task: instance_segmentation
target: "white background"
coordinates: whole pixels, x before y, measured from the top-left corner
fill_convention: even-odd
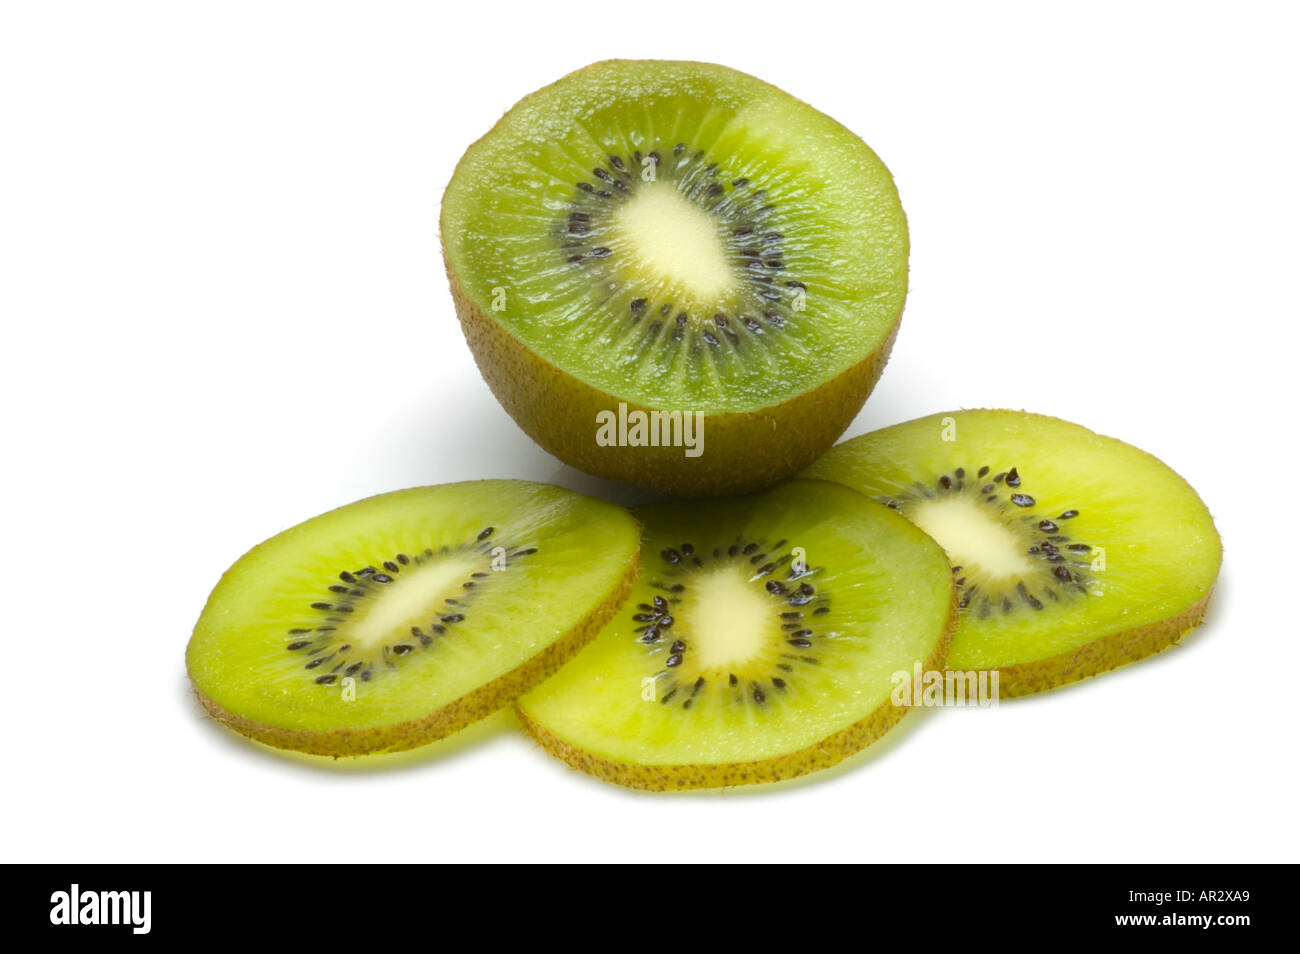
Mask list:
[[[468,860],[1297,860],[1294,557],[1288,535],[1296,516],[1295,368],[1300,161],[1294,12],[1260,4],[716,4],[647,4],[4,4],[0,21],[0,395],[3,399],[3,592],[4,861]],[[218,575],[249,546],[298,521],[356,498],[404,486],[496,475],[553,481],[625,501],[634,497],[563,467],[520,433],[482,384],[462,339],[442,272],[435,226],[440,195],[461,152],[521,96],[590,61],[617,56],[716,60],[779,84],[862,134],[893,170],[912,226],[912,290],[893,359],[851,433],[965,405],[1021,407],[1074,420],[1157,453],[1203,493],[1225,538],[1226,564],[1208,624],[1175,650],[1095,681],[994,709],[922,712],[841,769],[777,788],[674,797],[625,792],[554,762],[499,717],[463,738],[405,755],[335,763],[285,757],[251,745],[202,716],[188,689],[182,656],[189,631]]]

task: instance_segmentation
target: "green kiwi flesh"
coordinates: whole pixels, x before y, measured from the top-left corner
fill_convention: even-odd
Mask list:
[[[534,438],[570,463],[604,476],[693,496],[761,486],[793,473],[829,447],[858,410],[884,364],[906,296],[908,247],[906,222],[889,172],[872,150],[842,125],[767,83],[719,65],[667,61],[610,61],[594,64],[524,99],[464,155],[443,198],[441,228],[445,258],[461,320],[480,367],[499,399]],[[706,433],[700,458],[646,443],[629,454],[599,445],[595,412],[617,413],[621,403],[633,411],[702,414]],[[766,439],[736,438],[747,427]]]
[[[226,572],[206,603],[187,648],[189,676],[205,708],[231,728],[271,746],[324,755],[349,755],[411,748],[441,738],[498,709],[546,677],[590,639],[623,600],[635,570],[639,526],[626,510],[560,488],[515,480],[486,480],[399,491],[365,499],[306,521],[255,547]]]
[[[806,476],[838,481],[871,496],[914,521],[944,546],[953,565],[961,618],[948,663],[953,670],[998,670],[1001,695],[1016,696],[1051,688],[1129,663],[1169,646],[1201,621],[1221,564],[1221,542],[1207,508],[1186,481],[1154,457],[1127,444],[1056,418],[1016,411],[966,410],[922,418],[845,441],[807,470]]]
[[[792,481],[756,495],[708,503],[670,503],[645,506],[634,511],[645,527],[640,574],[631,598],[596,639],[552,678],[517,701],[523,723],[550,753],[606,781],[652,790],[710,787],[780,780],[832,765],[879,737],[907,711],[891,699],[896,673],[941,666],[955,621],[953,580],[942,550],[906,520],[856,492],[823,481]]]

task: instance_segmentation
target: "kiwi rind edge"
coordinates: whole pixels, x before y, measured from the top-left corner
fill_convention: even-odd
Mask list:
[[[1179,642],[1183,636],[1202,623],[1213,591],[1213,586],[1200,600],[1180,612],[1157,621],[1106,635],[1063,653],[1023,663],[999,667],[999,698],[1011,698],[1024,696],[1056,688],[1116,669],[1155,654]]]
[[[783,781],[828,768],[855,754],[880,738],[900,721],[912,707],[895,705],[891,697],[861,720],[808,747],[762,760],[727,763],[683,765],[634,764],[604,758],[570,744],[532,718],[517,703],[514,710],[522,725],[547,753],[596,778],[630,788],[655,792],[727,787]],[[958,623],[957,591],[951,583],[950,609],[943,633],[931,654],[923,662],[923,671],[942,670]]]
[[[597,635],[630,595],[639,569],[639,554],[634,550],[617,583],[580,623],[527,661],[450,703],[419,718],[382,726],[359,728],[339,727],[322,731],[277,726],[231,712],[199,690],[191,680],[196,695],[206,711],[228,727],[256,741],[272,747],[316,755],[339,757],[408,750],[445,738],[509,705],[514,699],[543,682]]]

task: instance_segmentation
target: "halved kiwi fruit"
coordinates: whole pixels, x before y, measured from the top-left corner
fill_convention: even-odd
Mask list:
[[[257,546],[229,569],[211,595],[186,650],[189,675],[205,709],[232,728],[270,746],[335,756],[407,749],[441,738],[494,711],[545,678],[590,639],[622,603],[635,573],[639,527],[626,510],[556,487],[513,480],[486,480],[399,491],[369,498],[308,520]]]
[[[998,670],[1001,695],[1016,696],[1051,688],[1132,662],[1169,646],[1202,620],[1221,563],[1221,542],[1207,509],[1193,489],[1174,471],[1146,452],[1059,419],[1017,411],[968,410],[930,416],[861,436],[839,445],[807,471],[807,475],[841,482],[873,497],[909,518],[943,545],[951,557],[962,619],[947,663],[952,670]]]
[[[562,460],[597,475],[690,497],[753,490],[795,473],[828,448],[856,414],[881,372],[895,335],[906,295],[908,242],[905,218],[889,171],[866,144],[837,122],[771,85],[725,67],[691,62],[607,61],[583,69],[524,99],[464,155],[442,200],[441,235],[452,291],[467,340],[492,391],[527,433]]]
[[[942,666],[955,621],[954,584],[943,550],[906,520],[860,494],[830,482],[792,481],[757,495],[714,502],[654,504],[635,510],[645,527],[640,576],[628,603],[594,641],[554,676],[517,702],[523,723],[550,753],[595,776],[627,786],[657,790],[723,786],[780,780],[832,765],[881,736],[908,711],[891,700],[896,674]]]

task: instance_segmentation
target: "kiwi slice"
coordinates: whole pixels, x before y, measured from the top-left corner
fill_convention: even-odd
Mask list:
[[[487,480],[399,491],[365,499],[304,522],[257,546],[227,571],[211,595],[187,646],[189,676],[206,710],[233,729],[274,747],[334,756],[407,749],[441,738],[495,711],[549,675],[599,630],[625,597],[635,572],[639,527],[626,510],[556,487],[513,480]]]
[[[558,458],[594,474],[692,497],[757,489],[800,470],[828,448],[857,413],[881,372],[892,344],[906,295],[908,242],[905,218],[889,171],[867,145],[838,123],[771,85],[725,67],[691,62],[609,61],[589,66],[522,100],[464,155],[442,199],[441,235],[452,291],[468,342],[491,389],[524,430]]]
[[[911,519],[948,551],[959,594],[961,621],[947,665],[953,670],[998,670],[1001,695],[1016,696],[1048,689],[1129,663],[1165,648],[1201,622],[1221,563],[1221,543],[1210,515],[1195,491],[1176,473],[1154,457],[1127,444],[1053,417],[1006,410],[964,410],[926,417],[855,438],[836,447],[807,471],[807,475],[838,481],[870,495]]]
[[[658,791],[776,781],[832,765],[878,738],[908,711],[890,699],[896,673],[941,666],[955,623],[953,578],[942,550],[907,521],[858,493],[828,482],[790,481],[761,494],[711,503],[670,503],[645,506],[635,511],[645,526],[640,575],[631,599],[595,640],[553,677],[517,702],[523,723],[550,753],[597,777],[631,787]]]

